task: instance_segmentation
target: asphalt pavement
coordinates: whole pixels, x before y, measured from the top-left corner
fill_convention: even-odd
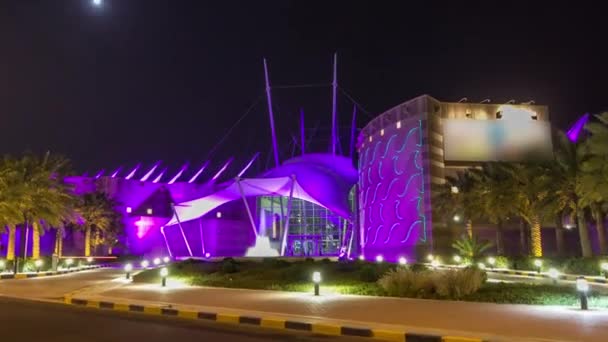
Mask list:
[[[11,341],[36,341],[59,342],[106,341],[110,342],[125,341],[165,342],[172,341],[221,341],[250,342],[273,341],[333,341],[337,342],[356,341],[365,341],[361,338],[350,338],[323,336],[301,333],[293,333],[256,327],[251,328],[233,325],[195,321],[166,317],[157,317],[134,313],[97,310],[46,302],[25,301],[16,299],[0,297],[0,327],[2,340]]]

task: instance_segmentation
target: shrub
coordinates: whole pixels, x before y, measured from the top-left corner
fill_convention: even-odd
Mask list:
[[[428,268],[426,265],[419,263],[414,263],[416,264],[413,264],[409,267],[412,271],[416,272],[420,272],[428,270]]]
[[[359,272],[359,277],[361,281],[366,282],[377,282],[380,277],[378,271],[374,265],[369,264],[362,266]]]
[[[224,273],[234,273],[238,272],[238,266],[235,260],[231,258],[227,258],[222,261],[221,272]]]
[[[433,276],[433,281],[436,291],[440,296],[452,299],[460,299],[478,291],[485,281],[486,273],[476,267],[468,267],[463,269],[455,269],[436,272]]]
[[[388,272],[377,281],[379,285],[389,296],[410,297],[425,297],[431,295],[435,292],[435,287],[432,276],[432,272],[428,271],[420,272],[415,272],[410,269],[404,268],[398,268]]]
[[[474,237],[465,236],[463,236],[452,244],[452,247],[458,251],[461,256],[469,258],[474,260],[479,257],[487,250],[492,247],[492,243],[488,241],[479,241]]]
[[[606,260],[601,260],[597,258],[572,258],[565,261],[563,271],[565,273],[587,275],[601,275],[601,270],[600,266],[601,262],[606,262]]]
[[[504,256],[499,256],[495,257],[496,262],[495,265],[496,268],[509,268],[510,266],[510,262],[508,258]]]

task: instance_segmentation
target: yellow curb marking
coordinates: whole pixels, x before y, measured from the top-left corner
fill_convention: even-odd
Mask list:
[[[445,336],[443,337],[442,338],[442,342],[482,342],[482,340],[477,338],[469,338],[461,337],[449,336]]]
[[[13,277],[16,279],[25,279],[27,278],[27,274],[17,274]]]
[[[129,305],[125,304],[122,304],[114,303],[114,310],[119,311],[129,311]]]
[[[219,322],[230,323],[239,323],[239,315],[227,314],[217,314],[217,319],[215,319]]]
[[[87,307],[98,308],[100,307],[100,303],[97,301],[92,301],[88,300],[86,305]]]
[[[161,313],[161,308],[159,307],[144,307],[144,313],[149,314],[160,315]]]
[[[179,310],[178,313],[178,317],[189,319],[198,319],[198,312],[194,311],[189,311]]]
[[[285,328],[285,320],[278,319],[274,318],[262,318],[260,326],[268,328],[281,329]]]
[[[340,326],[324,324],[314,323],[312,325],[312,332],[317,333],[328,335],[341,335],[341,328]]]
[[[405,340],[405,332],[401,332],[386,330],[380,330],[372,329],[373,337],[382,340],[391,341],[395,341],[404,342]]]

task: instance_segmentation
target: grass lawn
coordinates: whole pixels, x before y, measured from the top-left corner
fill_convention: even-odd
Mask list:
[[[386,296],[385,291],[377,284],[377,279],[396,265],[359,262],[343,263],[307,260],[290,262],[278,259],[265,259],[261,262],[251,261],[228,261],[210,262],[190,260],[169,265],[170,278],[178,279],[189,285],[270,290],[312,292],[313,286],[311,280],[312,272],[319,271],[322,275],[322,287],[324,292],[347,294]],[[578,306],[578,297],[573,287],[569,286],[499,283],[485,283],[479,291],[464,298],[465,301],[522,304],[561,305]],[[146,270],[132,277],[135,283],[155,283],[160,282],[158,270]],[[591,294],[589,301],[589,306],[608,308],[608,297],[602,297]],[[426,294],[419,298],[444,299],[435,294]]]

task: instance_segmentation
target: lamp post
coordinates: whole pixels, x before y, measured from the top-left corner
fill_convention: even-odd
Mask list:
[[[43,261],[39,259],[34,262],[36,269],[36,273],[39,273],[41,268],[43,264]]]
[[[490,269],[493,269],[494,268],[496,263],[496,259],[493,257],[489,257],[488,256],[487,261],[490,266]]]
[[[537,271],[537,273],[541,273],[543,262],[543,261],[539,259],[535,259],[534,262],[534,266],[536,267]]]
[[[161,286],[164,287],[166,286],[166,279],[168,275],[168,269],[165,267],[164,267],[160,269],[161,282]]]
[[[161,259],[157,257],[158,258],[154,258],[153,260],[153,264],[156,266],[160,265],[161,261]]]
[[[73,259],[70,258],[65,261],[65,262],[67,266],[67,270],[69,271],[71,266],[73,263],[74,262]]]
[[[127,263],[124,267],[124,270],[126,274],[125,276],[127,280],[131,278],[130,276],[133,269],[133,267],[131,263]]]
[[[550,268],[548,271],[548,274],[549,276],[552,280],[554,285],[557,284],[557,279],[559,278],[560,274],[558,270],[554,268]]]
[[[163,258],[163,263],[167,264],[168,263],[170,262],[170,258],[166,256]]]
[[[321,273],[317,271],[313,272],[312,278],[314,285],[314,294],[315,296],[319,296],[320,288],[319,290],[321,279]]]
[[[377,257],[375,258],[377,263],[382,263],[384,260],[383,256],[379,254],[380,255],[375,256]]]
[[[576,286],[577,290],[578,291],[580,296],[580,300],[581,310],[588,310],[588,305],[587,294],[589,289],[589,285],[587,281],[583,276],[577,278],[576,282]]]
[[[140,265],[141,265],[141,267],[145,269],[149,267],[149,261],[147,260],[143,260]]]

